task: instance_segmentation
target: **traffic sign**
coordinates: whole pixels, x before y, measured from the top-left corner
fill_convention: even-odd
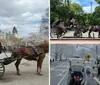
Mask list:
[[[87,61],[90,61],[91,56],[89,55],[87,55],[86,58]]]

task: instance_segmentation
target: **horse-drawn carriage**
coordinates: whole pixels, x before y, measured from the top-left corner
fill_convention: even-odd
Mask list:
[[[56,23],[54,22],[51,26],[50,34],[51,38],[58,38],[58,39],[64,35],[66,33],[71,30],[75,31],[74,32],[73,37],[76,38],[82,38],[82,36],[83,38],[82,33],[84,33],[88,31],[88,26],[75,24],[72,24],[68,26],[64,26],[64,23],[60,23],[57,25],[56,26],[57,21]]]
[[[7,65],[15,61],[16,61],[15,64],[16,69],[17,73],[17,75],[20,75],[19,66],[20,63],[23,58],[30,61],[32,60],[37,61],[37,74],[40,75],[41,75],[41,71],[43,60],[45,57],[46,53],[50,52],[49,51],[49,43],[46,41],[44,41],[44,42],[37,46],[36,47],[36,48],[38,52],[37,54],[34,48],[34,47],[31,46],[27,47],[22,47],[14,49],[12,53],[11,52],[11,57],[8,57],[6,53],[3,51],[6,56],[6,58],[0,59],[0,78],[2,78],[5,72],[5,65]]]
[[[84,61],[82,58],[71,58],[70,61],[70,66],[68,74],[68,85],[84,85],[86,80],[86,76],[85,72]]]
[[[2,78],[5,72],[5,65],[7,65],[16,60],[10,57],[6,57],[8,58],[0,59],[0,80]]]

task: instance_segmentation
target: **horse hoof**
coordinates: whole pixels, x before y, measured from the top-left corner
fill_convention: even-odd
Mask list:
[[[18,73],[16,74],[19,76],[22,74]]]
[[[42,76],[42,73],[38,73],[36,74]]]
[[[40,73],[37,75],[42,76],[42,74]]]

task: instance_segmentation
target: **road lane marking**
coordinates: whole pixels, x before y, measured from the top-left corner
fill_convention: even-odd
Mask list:
[[[59,74],[60,77],[65,71],[63,69],[62,73]]]
[[[62,64],[60,64],[56,66],[51,68],[51,70],[53,70],[57,68],[63,68],[67,66],[67,69],[69,65],[65,65],[64,63]]]
[[[100,85],[100,82],[98,78],[94,77],[93,79]]]
[[[52,76],[51,79],[57,76],[60,76],[58,75],[54,75],[56,76]],[[62,76],[62,75],[61,74],[61,76]]]
[[[67,69],[53,69],[55,70],[50,70],[53,71],[67,71]]]
[[[65,68],[69,68],[69,64],[68,66]]]
[[[57,67],[49,69],[52,71],[63,71],[61,70],[66,71],[69,67],[69,65],[64,68],[57,68]]]
[[[61,68],[64,68],[68,65],[65,65]]]
[[[58,83],[57,85],[60,85],[62,81],[68,73],[68,70],[66,73]]]
[[[64,76],[62,75],[64,72],[68,72],[66,71],[62,71],[62,73],[60,73],[54,76],[50,77],[51,79],[57,76]]]
[[[55,68],[60,67],[58,65],[50,69],[52,70],[57,69]]]

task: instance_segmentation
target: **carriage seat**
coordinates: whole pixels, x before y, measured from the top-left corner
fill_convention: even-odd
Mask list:
[[[26,49],[22,49],[21,47],[20,51],[25,54],[29,54],[24,50]]]
[[[21,53],[24,55],[24,54],[27,55],[38,55],[37,51],[33,48],[20,48]]]

